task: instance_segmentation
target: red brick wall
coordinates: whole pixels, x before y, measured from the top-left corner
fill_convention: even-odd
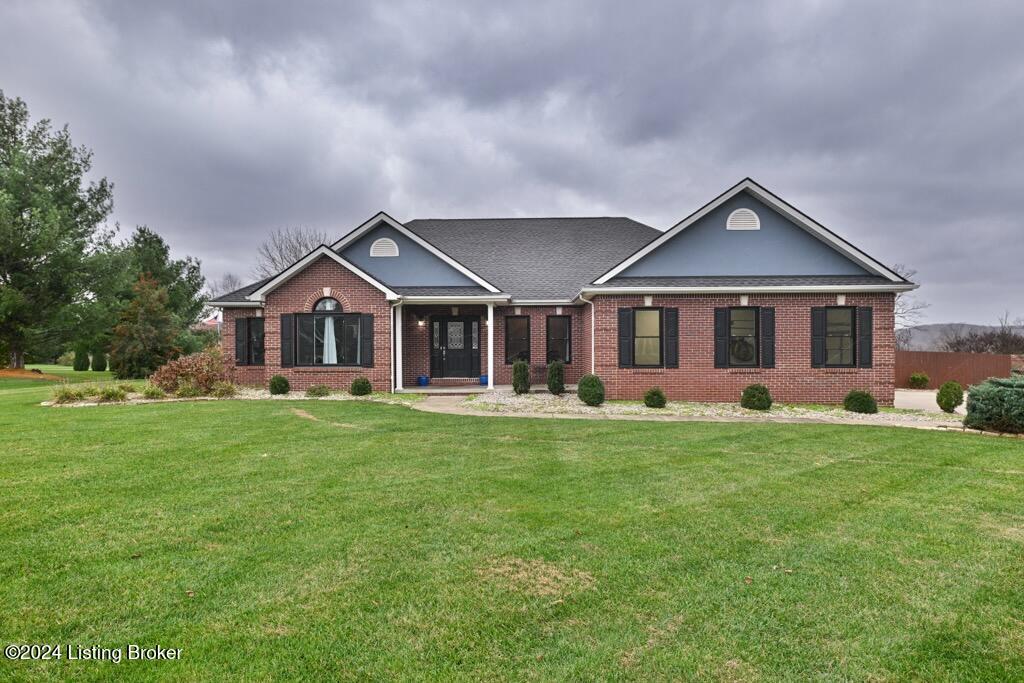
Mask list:
[[[740,306],[739,295],[717,295],[653,296],[653,306],[678,307],[680,327],[679,336],[680,353],[678,369],[635,369],[618,367],[617,330],[617,308],[643,305],[643,297],[600,296],[595,298],[596,316],[596,372],[604,381],[608,398],[637,399],[651,386],[660,386],[671,399],[736,402],[745,386],[755,383],[767,385],[777,401],[792,402],[839,403],[850,389],[865,389],[872,392],[881,405],[892,405],[894,393],[895,339],[892,293],[846,295],[846,305],[873,307],[873,369],[812,368],[810,362],[810,308],[816,306],[836,305],[836,295],[749,295],[749,306],[775,306],[776,326],[776,367],[772,369],[715,369],[714,364],[714,307]]]
[[[571,317],[571,362],[565,366],[565,383],[572,384],[578,382],[579,378],[590,371],[590,352],[589,337],[584,338],[584,332],[589,335],[590,315],[584,315],[584,307],[563,306],[561,315]],[[531,382],[535,384],[546,384],[546,355],[547,351],[546,320],[548,316],[558,315],[556,307],[535,307],[521,306],[519,315],[530,317],[530,348]],[[505,316],[515,316],[515,306],[495,308],[495,384],[508,385],[512,380],[512,364],[505,364]]]
[[[329,258],[322,257],[267,296],[263,313],[265,319],[265,367],[236,367],[236,378],[239,383],[264,385],[272,375],[280,374],[288,378],[293,390],[303,390],[315,384],[326,384],[334,388],[348,388],[354,378],[361,375],[369,377],[375,391],[389,391],[391,387],[391,356],[390,347],[391,325],[391,308],[383,293]],[[330,367],[318,368],[302,367],[282,368],[280,346],[280,315],[287,313],[310,312],[318,299],[322,298],[327,287],[331,289],[330,296],[338,300],[345,312],[374,314],[374,367]],[[222,348],[229,363],[234,364],[234,321],[235,317],[256,316],[256,309],[225,309]]]

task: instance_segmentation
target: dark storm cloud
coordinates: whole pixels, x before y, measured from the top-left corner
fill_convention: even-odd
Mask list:
[[[96,170],[116,182],[116,217],[125,227],[144,222],[166,234],[176,252],[199,255],[212,277],[230,270],[245,275],[257,244],[272,228],[304,224],[340,235],[382,207],[400,218],[431,216],[614,214],[666,228],[748,174],[878,257],[916,266],[932,320],[990,321],[1006,309],[1024,316],[1021,232],[1024,212],[1024,46],[1018,38],[1024,12],[1018,3],[774,3],[471,3],[193,2],[9,2],[0,7],[0,89],[28,100],[34,115],[69,123],[76,141],[95,149]]]

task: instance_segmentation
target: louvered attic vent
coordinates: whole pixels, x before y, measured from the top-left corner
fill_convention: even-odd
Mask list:
[[[758,215],[752,210],[745,208],[735,209],[728,217],[726,228],[729,230],[760,230],[760,221]]]
[[[395,257],[399,256],[399,250],[397,244],[391,238],[379,238],[372,243],[370,249],[370,257]]]

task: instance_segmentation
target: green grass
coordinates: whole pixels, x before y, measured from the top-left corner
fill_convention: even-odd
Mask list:
[[[40,408],[51,391],[46,387],[0,390],[0,641],[115,646],[131,643],[183,648],[182,661],[156,663],[0,662],[0,677],[85,680],[348,679],[660,679],[789,680],[828,679],[1021,680],[1024,674],[1024,441],[979,436],[857,426],[545,420],[437,415],[363,401],[232,401],[65,408]]]
[[[71,367],[52,364],[33,364],[25,366],[27,370],[37,369],[46,374],[59,377],[69,382],[85,382],[108,381],[113,379],[113,375],[108,371],[98,372],[90,371],[75,371]],[[20,378],[0,377],[0,390],[49,385],[53,385],[55,381],[45,378],[36,379],[32,378]]]

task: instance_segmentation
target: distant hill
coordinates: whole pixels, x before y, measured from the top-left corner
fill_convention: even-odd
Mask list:
[[[943,351],[943,343],[947,336],[959,331],[966,332],[976,331],[981,332],[998,329],[998,327],[963,323],[936,323],[920,325],[910,328],[910,337],[907,349],[921,351]],[[1024,333],[1024,327],[1014,327],[1016,331]]]

